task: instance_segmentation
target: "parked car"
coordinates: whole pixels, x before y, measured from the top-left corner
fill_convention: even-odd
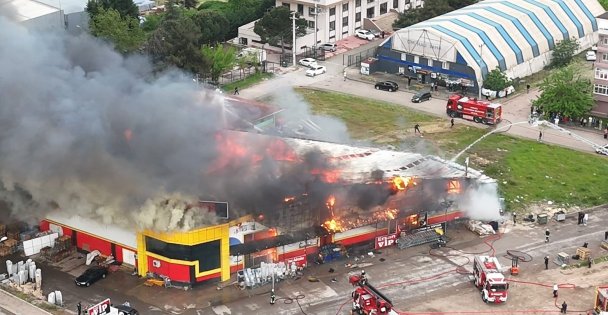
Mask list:
[[[389,92],[394,92],[398,90],[398,85],[396,82],[390,81],[380,81],[382,82],[377,82],[375,85],[375,89],[384,90],[391,91]]]
[[[376,30],[372,29],[367,29],[367,31],[371,33],[377,38],[381,37],[381,31]]]
[[[108,273],[108,269],[104,267],[100,266],[96,266],[94,267],[88,268],[85,272],[75,279],[76,286],[85,286],[87,287],[101,279],[106,278]]]
[[[139,312],[135,309],[127,305],[123,305],[125,304],[121,305],[114,305],[114,309],[115,307],[118,311],[118,315],[139,315]]]
[[[375,38],[374,34],[367,30],[357,30],[355,33],[356,37],[362,38],[363,39],[372,40]]]
[[[326,43],[321,45],[317,48],[321,50],[335,52],[337,49],[337,45],[334,43]]]
[[[317,61],[313,58],[304,58],[299,61],[299,64],[303,66],[310,67],[313,65],[317,65]]]
[[[596,61],[596,53],[593,51],[587,51],[585,56],[587,61]]]
[[[597,49],[597,45],[593,45],[591,48],[591,50],[595,52],[596,50],[597,52],[598,47]]]
[[[602,146],[603,150],[599,148],[596,149],[596,153],[606,155],[608,155],[608,143],[607,145]]]
[[[311,66],[306,72],[306,75],[314,77],[314,76],[322,74],[326,72],[326,68],[325,66],[313,65],[315,66]]]
[[[429,91],[423,92],[422,91],[417,93],[412,97],[412,102],[417,103],[429,100],[431,99],[431,94]]]

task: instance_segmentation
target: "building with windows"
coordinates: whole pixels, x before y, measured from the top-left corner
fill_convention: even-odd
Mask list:
[[[598,23],[595,17],[605,12],[597,0],[486,0],[397,31],[380,46],[375,70],[391,73],[400,73],[417,78],[423,82],[440,78],[463,81],[477,89],[489,71],[498,68],[512,78],[521,78],[542,70],[550,62],[553,49],[556,43],[566,38],[574,38],[579,41],[581,50],[587,49],[597,42],[598,34]]]
[[[597,16],[599,39],[597,46],[596,58],[597,59],[594,64],[594,97],[596,104],[591,112],[594,115],[601,117],[608,117],[608,12],[605,12],[598,16]]]
[[[362,28],[372,28],[373,23],[368,23],[373,19],[391,12],[399,12],[423,6],[424,0],[298,0],[277,0],[276,5],[289,7],[291,11],[298,12],[301,17],[307,20],[310,31],[304,36],[297,39],[296,53],[301,53],[308,47],[313,47],[315,42],[315,25],[317,25],[317,31],[316,38],[317,44],[328,43],[333,43],[346,37],[354,35],[355,31]],[[263,45],[260,38],[253,30],[255,21],[239,27],[238,33],[238,44],[255,47],[259,47]]]

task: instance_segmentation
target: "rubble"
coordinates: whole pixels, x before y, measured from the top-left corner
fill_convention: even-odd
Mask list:
[[[466,227],[473,232],[481,236],[491,235],[496,233],[492,227],[491,225],[483,223],[483,222],[475,220],[468,220],[466,224]]]

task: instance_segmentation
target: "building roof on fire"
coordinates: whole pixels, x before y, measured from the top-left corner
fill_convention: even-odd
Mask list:
[[[433,156],[410,152],[395,151],[368,147],[357,147],[346,145],[302,139],[284,139],[296,152],[302,153],[314,147],[318,148],[335,162],[340,170],[340,179],[351,183],[364,183],[372,180],[371,171],[382,170],[385,178],[390,178],[398,176],[404,177],[439,178],[457,178],[464,177],[475,178],[481,181],[490,183],[496,181],[481,172],[470,168],[468,170],[462,165]]]
[[[596,17],[605,11],[596,0],[485,0],[397,31],[391,38],[392,49],[421,55],[434,60],[457,62],[471,66],[479,76],[497,67],[505,71],[549,52],[558,41],[568,38],[580,39],[594,33],[598,29]]]

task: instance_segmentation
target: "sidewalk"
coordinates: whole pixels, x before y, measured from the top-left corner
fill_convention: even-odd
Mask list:
[[[0,290],[0,308],[4,309],[16,315],[52,315],[52,314],[44,310],[11,294],[1,289]]]

